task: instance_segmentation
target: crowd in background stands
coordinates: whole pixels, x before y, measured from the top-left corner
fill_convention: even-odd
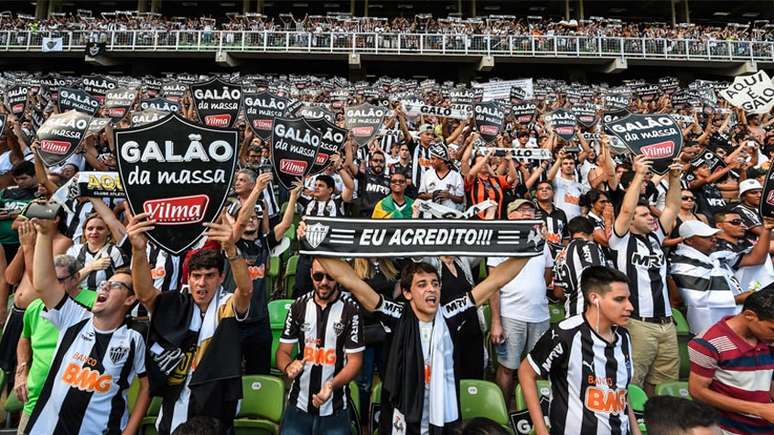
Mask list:
[[[759,22],[731,23],[725,25],[679,24],[675,26],[665,23],[632,23],[620,20],[598,17],[588,20],[554,20],[537,17],[491,16],[462,19],[454,17],[436,18],[428,14],[411,17],[380,18],[376,17],[353,17],[340,15],[295,17],[291,14],[280,14],[277,18],[256,14],[240,15],[234,14],[219,20],[209,17],[194,18],[188,17],[164,17],[157,13],[116,12],[102,14],[98,16],[57,13],[46,19],[38,20],[30,16],[6,14],[0,17],[0,30],[68,31],[156,30],[160,31],[189,30],[274,31],[341,32],[413,33],[476,34],[501,36],[554,35],[560,36],[611,37],[641,37],[671,39],[690,39],[728,41],[748,40],[757,41],[774,41],[774,27],[764,20]]]
[[[772,225],[758,214],[766,171],[774,160],[774,116],[748,114],[717,96],[713,82],[698,81],[676,91],[665,84],[645,97],[646,81],[631,81],[614,89],[539,79],[533,80],[537,117],[524,125],[513,115],[506,116],[501,134],[485,145],[471,120],[418,115],[402,102],[415,99],[434,106],[452,106],[456,95],[472,90],[452,84],[381,78],[375,83],[352,83],[339,78],[227,75],[226,80],[241,83],[244,90],[270,90],[332,111],[337,126],[344,127],[344,107],[368,102],[390,106],[381,134],[360,148],[351,137],[323,173],[296,184],[290,192],[275,187],[271,173],[258,174],[271,160],[272,144],[257,137],[243,118],[236,123],[242,145],[229,208],[238,224],[227,219],[209,227],[207,245],[177,257],[161,251],[143,237],[151,223],[127,213],[125,200],[75,198],[61,212],[59,227],[17,218],[26,203],[48,196],[81,170],[116,171],[112,124],[84,138],[80,151],[58,166],[47,168],[31,149],[38,146],[32,118],[58,112],[55,102],[42,97],[42,77],[21,73],[5,75],[8,87],[19,81],[35,87],[24,114],[9,115],[0,144],[0,254],[0,311],[10,292],[13,298],[0,347],[1,367],[13,374],[16,356],[30,356],[17,343],[38,339],[26,326],[40,318],[44,303],[47,310],[88,317],[84,309],[64,296],[90,298],[96,307],[114,306],[113,321],[123,319],[136,295],[145,309],[131,312],[132,319],[151,323],[147,346],[157,356],[138,363],[113,392],[124,395],[134,373],[141,374],[185,349],[208,366],[209,377],[226,368],[232,381],[242,374],[269,373],[272,342],[267,313],[269,250],[279,246],[296,215],[396,219],[433,215],[419,200],[460,211],[484,202],[495,203],[477,218],[545,221],[546,250],[531,259],[433,257],[416,264],[409,258],[354,259],[351,266],[337,259],[300,256],[284,294],[295,298],[281,338],[275,367],[293,381],[286,411],[286,424],[315,426],[318,416],[342,418],[348,381],[356,379],[367,402],[377,366],[386,392],[413,388],[411,398],[394,394],[388,404],[397,407],[452,397],[435,386],[429,365],[448,364],[440,388],[449,387],[448,378],[485,378],[485,342],[492,340],[498,364],[495,379],[509,405],[514,400],[514,375],[550,377],[554,391],[551,413],[567,416],[568,433],[580,433],[588,420],[620,428],[620,416],[587,407],[581,416],[554,407],[581,407],[581,395],[561,390],[618,386],[622,397],[598,401],[618,407],[630,382],[652,391],[656,385],[678,379],[680,358],[673,316],[686,307],[692,332],[701,336],[692,344],[690,394],[751,427],[771,429],[771,333],[757,322],[772,322],[774,273],[769,235]],[[606,137],[599,121],[565,141],[545,123],[548,112],[582,103],[594,104],[601,116],[611,94],[630,96],[627,109],[636,113],[671,113],[679,122],[685,145],[665,175],[652,174],[649,162]],[[155,395],[165,395],[159,425],[168,432],[198,413],[230,401],[197,401],[191,373],[198,374],[187,359]],[[39,406],[28,403],[24,410],[31,428],[81,424],[41,404],[76,388],[61,384],[53,393],[42,386],[69,375],[51,376],[46,365],[31,372],[24,360],[16,370],[16,393],[24,398],[34,382]],[[441,332],[443,355],[422,349],[436,334],[432,315],[407,328],[417,303],[443,312],[454,342]],[[545,148],[553,157],[548,160],[520,160],[496,155],[490,148]],[[110,413],[88,403],[90,395],[60,406],[83,406],[90,416],[128,416],[122,400],[110,400]],[[250,320],[225,341],[232,346],[216,347],[217,321]],[[191,338],[184,316],[227,358],[226,365],[200,356],[208,350],[198,334]],[[157,96],[146,78],[114,77],[121,86],[138,85],[141,94],[130,112],[137,111],[140,99]],[[549,298],[565,301],[566,321],[549,331]],[[183,117],[198,120],[189,92],[180,100]],[[490,300],[491,322],[482,326],[475,308]],[[600,371],[559,382],[582,363]],[[581,273],[594,265],[597,282],[581,289]],[[412,276],[435,276],[432,286],[416,290]],[[206,77],[178,74],[164,80],[193,83]],[[742,404],[728,409],[728,399],[744,389]],[[420,419],[429,413],[427,402],[411,410]],[[327,353],[316,353],[321,339],[304,335],[326,336]],[[350,290],[360,305],[338,295],[338,290]],[[85,358],[91,348],[82,343],[74,358]],[[141,406],[132,415],[132,428],[145,413]],[[717,319],[723,329],[700,334]],[[696,104],[672,98],[687,91]],[[421,335],[406,348],[389,340],[410,340]],[[87,335],[67,329],[68,341]],[[47,266],[44,273],[30,271],[30,264]],[[695,293],[713,293],[713,301],[695,297]],[[751,366],[723,365],[734,358]],[[373,311],[373,317],[359,318],[360,310]],[[229,423],[234,409],[218,416]],[[748,409],[766,404],[750,418]],[[535,346],[528,363],[520,358]],[[52,253],[58,256],[54,282]],[[114,128],[131,126],[125,117]],[[301,357],[290,356],[298,342]],[[614,326],[629,321],[628,332]],[[187,280],[192,292],[179,292]],[[421,293],[424,301],[405,302]],[[756,343],[744,345],[739,333]],[[346,416],[341,433],[349,432]]]

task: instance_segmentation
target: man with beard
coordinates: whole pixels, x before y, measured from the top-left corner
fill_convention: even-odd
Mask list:
[[[162,397],[161,409],[155,425],[160,435],[170,434],[182,423],[195,416],[207,416],[220,419],[226,429],[230,428],[237,409],[237,401],[242,398],[241,377],[241,357],[239,324],[246,319],[251,302],[252,284],[245,259],[239,256],[235,242],[239,229],[225,212],[221,217],[226,223],[206,223],[208,239],[219,243],[224,253],[209,249],[193,253],[188,262],[188,292],[161,292],[153,286],[150,267],[146,256],[147,240],[146,232],[154,228],[155,222],[143,213],[132,217],[126,230],[132,249],[132,280],[137,297],[151,315],[150,331],[148,335],[148,354],[147,366],[153,395]],[[225,261],[228,261],[236,287],[233,294],[226,293],[223,288]]]
[[[545,223],[546,233],[545,237],[554,258],[563,247],[563,242],[568,236],[566,227],[568,223],[567,217],[563,210],[554,205],[554,188],[552,183],[548,181],[541,181],[537,186],[535,194],[536,204],[538,208],[538,217],[542,218]]]
[[[336,280],[327,273],[317,258],[312,261],[311,275],[315,290],[296,299],[290,307],[276,356],[277,366],[292,382],[289,392],[286,410],[282,420],[281,434],[344,435],[350,433],[349,409],[349,384],[357,375],[361,368],[364,346],[362,320],[357,305],[351,300],[343,297]],[[295,359],[291,358],[292,350],[296,345],[300,349]]]
[[[376,203],[390,193],[390,180],[385,174],[385,156],[383,152],[379,150],[374,150],[370,155],[367,169],[364,163],[362,164],[358,175],[358,186],[360,189],[358,195],[360,202],[360,207],[359,211],[361,217],[370,217],[375,207]]]
[[[493,293],[515,277],[527,262],[527,258],[510,258],[492,270],[487,278],[469,293],[444,305],[440,305],[440,282],[437,270],[429,263],[409,263],[401,273],[400,286],[407,303],[399,303],[386,300],[356,275],[355,271],[344,261],[334,258],[317,258],[318,262],[331,278],[353,294],[363,308],[373,313],[394,332],[383,381],[380,428],[381,434],[402,433],[412,434],[425,433],[444,433],[458,428],[461,420],[458,396],[459,380],[454,378],[453,361],[454,346],[451,334],[456,334],[467,313],[487,301]],[[299,237],[304,237],[305,227],[303,222],[299,227]]]

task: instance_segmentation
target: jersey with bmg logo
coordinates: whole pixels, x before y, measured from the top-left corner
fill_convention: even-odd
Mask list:
[[[614,342],[610,344],[596,333],[581,314],[561,321],[544,334],[527,357],[530,364],[538,375],[551,381],[552,397],[550,405],[549,417],[551,434],[571,434],[624,435],[630,433],[628,414],[628,388],[633,372],[630,337],[626,328],[613,327]]]
[[[27,434],[120,434],[128,422],[127,397],[128,390],[135,376],[143,376],[145,372],[145,343],[141,334],[128,328],[125,324],[112,331],[100,331],[95,329],[90,311],[66,295],[57,306],[41,314],[60,330],[59,340],[47,378],[26,430]]]

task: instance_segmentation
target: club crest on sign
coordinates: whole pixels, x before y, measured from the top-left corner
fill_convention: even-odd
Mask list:
[[[329,227],[320,223],[316,223],[307,227],[306,234],[306,238],[309,245],[315,250],[323,241],[327,235],[329,231]]]

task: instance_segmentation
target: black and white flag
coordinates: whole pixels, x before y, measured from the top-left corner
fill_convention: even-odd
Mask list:
[[[346,257],[415,257],[444,255],[529,257],[538,255],[543,252],[544,241],[541,235],[542,220],[507,221],[487,220],[428,220],[422,219],[398,220],[349,219],[305,216],[306,229],[300,253],[306,255]]]

